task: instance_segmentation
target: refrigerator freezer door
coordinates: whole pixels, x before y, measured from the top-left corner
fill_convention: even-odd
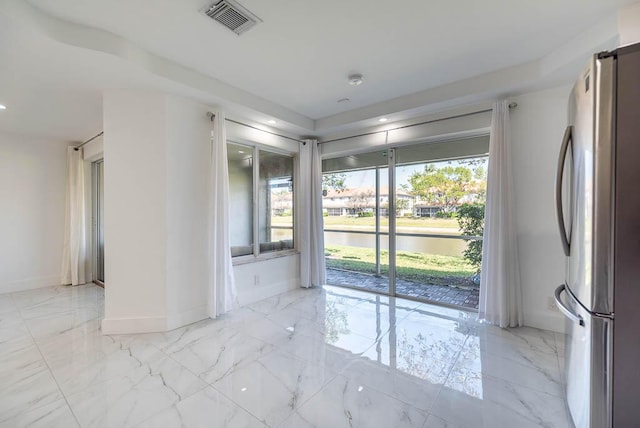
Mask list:
[[[606,428],[611,427],[611,390],[610,386],[611,368],[611,348],[613,320],[606,318],[594,316],[583,308],[567,289],[563,299],[563,304],[576,318],[567,318],[566,324],[567,338],[565,360],[567,403],[576,428]]]
[[[640,119],[640,44],[619,50],[617,61],[617,86],[616,109],[617,113],[616,152],[616,196],[615,225],[616,229],[614,270],[615,284],[615,312],[613,383],[614,408],[613,415],[614,427],[640,427],[640,400],[638,393],[640,382],[640,333],[640,199],[638,195],[640,180]]]
[[[571,138],[571,166],[565,174],[570,176],[569,205],[563,208],[571,213],[568,228],[570,251],[567,259],[566,282],[573,295],[592,313],[609,314],[613,312],[613,297],[611,272],[612,262],[612,224],[611,219],[613,188],[613,126],[614,60],[610,58],[602,60],[594,58],[575,85],[569,101],[569,123],[572,127]]]

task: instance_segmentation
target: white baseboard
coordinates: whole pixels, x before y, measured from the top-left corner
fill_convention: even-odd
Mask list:
[[[110,319],[106,318],[102,320],[102,330],[103,334],[132,334],[162,332],[172,330],[208,318],[208,310],[207,306],[201,306],[184,312],[163,317],[150,317]]]
[[[549,331],[552,331],[565,334],[565,317],[560,313],[553,311],[534,311],[536,312],[526,313],[524,319],[524,324],[527,326]]]
[[[242,307],[273,296],[295,289],[300,288],[300,282],[299,278],[297,278],[279,282],[275,284],[267,286],[248,286],[238,289],[238,295],[239,305]]]
[[[162,332],[167,331],[167,321],[165,317],[141,317],[139,318],[130,318],[110,319],[106,318],[102,320],[102,334],[128,334],[147,333]]]
[[[0,285],[0,294],[4,293],[8,293],[28,290],[47,287],[56,285],[60,285],[60,274],[51,275],[18,280],[2,283]]]
[[[167,330],[171,330],[200,321],[204,319],[209,318],[208,309],[207,305],[203,305],[180,313],[174,314],[169,314],[167,317]]]

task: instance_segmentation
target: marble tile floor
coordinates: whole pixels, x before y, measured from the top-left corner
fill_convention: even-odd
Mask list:
[[[0,427],[296,427],[415,427],[419,428],[512,427],[571,427],[562,397],[559,357],[563,351],[563,336],[529,328],[505,330],[478,324],[473,313],[335,287],[295,290],[234,311],[216,320],[206,320],[166,333],[118,336],[100,334],[104,291],[91,284],[76,287],[52,287],[0,296]]]
[[[436,303],[442,303],[477,310],[479,302],[479,287],[460,287],[421,283],[398,278],[396,281],[396,290],[399,295],[430,301]],[[327,283],[333,285],[355,287],[376,292],[386,292],[389,286],[387,278],[359,272],[331,268],[327,268]]]

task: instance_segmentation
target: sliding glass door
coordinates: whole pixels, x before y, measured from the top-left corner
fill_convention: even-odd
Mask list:
[[[325,161],[326,172],[323,177],[323,209],[325,229],[325,252],[328,278],[327,282],[331,284],[367,289],[385,294],[389,294],[389,228],[386,203],[388,191],[388,160],[386,151],[376,152]]]
[[[104,285],[104,163],[102,159],[93,164],[92,172],[93,174],[93,193],[94,197],[93,204],[94,247],[94,277],[100,285]]]
[[[486,187],[487,156],[483,154],[461,158],[424,160],[429,158],[428,153],[421,153],[425,147],[416,146],[396,149],[396,237],[397,249],[395,261],[396,269],[395,283],[397,295],[477,310],[479,295],[479,273],[481,261],[483,225]]]
[[[376,292],[473,309],[477,309],[479,292],[478,274],[480,270],[487,166],[488,136],[454,141],[404,146],[385,150],[323,160],[325,240],[328,284],[360,288]]]

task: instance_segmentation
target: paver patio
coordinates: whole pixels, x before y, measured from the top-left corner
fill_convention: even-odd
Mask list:
[[[453,305],[471,309],[478,309],[479,297],[479,287],[466,287],[462,288],[453,286],[444,286],[440,285],[419,283],[405,280],[398,278],[396,281],[396,290],[397,294],[449,305]],[[388,278],[351,271],[331,268],[327,268],[327,284],[332,285],[342,285],[360,288],[373,291],[384,292],[388,289]]]

